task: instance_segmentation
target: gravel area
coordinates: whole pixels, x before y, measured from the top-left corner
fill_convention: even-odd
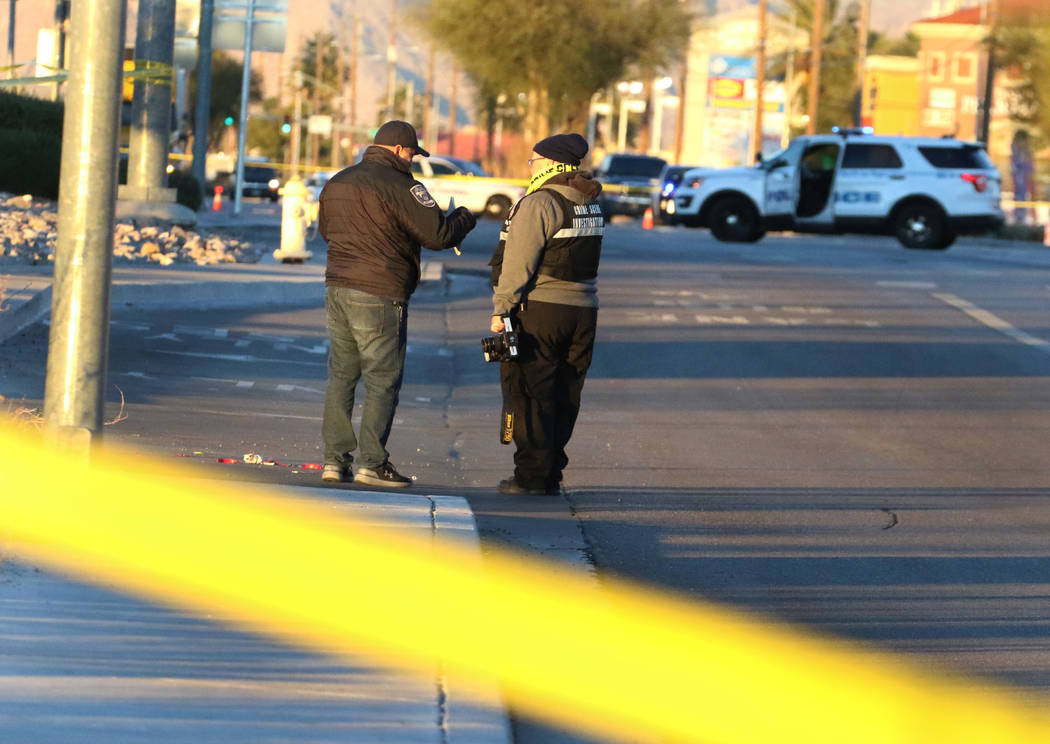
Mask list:
[[[164,266],[179,264],[211,265],[225,263],[257,263],[262,256],[263,248],[241,238],[221,235],[213,232],[203,235],[192,230],[160,224],[137,224],[133,222],[118,222],[114,232],[114,262],[118,264],[146,263]],[[32,265],[53,263],[57,235],[57,204],[51,201],[0,192],[0,266],[13,264]]]

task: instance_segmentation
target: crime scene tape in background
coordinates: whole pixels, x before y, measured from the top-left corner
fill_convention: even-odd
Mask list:
[[[930,674],[902,661],[765,624],[723,608],[683,601],[627,583],[605,580],[600,588],[561,565],[506,555],[486,555],[482,566],[475,549],[409,535],[335,515],[330,501],[282,498],[277,489],[184,478],[187,472],[137,454],[108,452],[84,469],[57,463],[54,455],[0,424],[0,538],[3,550],[90,582],[114,583],[132,593],[315,649],[367,655],[380,664],[416,671],[432,679],[435,662],[468,686],[472,676],[494,678],[512,708],[612,740],[768,744],[939,744],[1040,743],[1050,742],[1050,717],[1045,700],[1036,703],[988,685]]]

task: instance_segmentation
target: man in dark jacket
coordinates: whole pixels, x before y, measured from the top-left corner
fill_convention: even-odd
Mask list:
[[[406,345],[407,304],[420,278],[420,247],[438,251],[458,245],[476,223],[471,211],[461,207],[446,217],[422,184],[414,180],[410,166],[413,155],[430,156],[419,144],[415,129],[405,121],[390,121],[380,127],[360,163],[341,171],[331,178],[320,195],[319,229],[328,244],[326,279],[327,323],[330,337],[329,374],[323,420],[324,458],[323,481],[343,482],[351,479],[352,453],[360,446],[355,482],[387,487],[408,487],[412,480],[395,471],[386,448],[402,382]],[[363,375],[366,389],[359,439],[355,434],[351,421],[357,383]]]
[[[557,494],[568,459],[565,450],[578,416],[583,385],[592,357],[597,318],[597,273],[604,227],[601,209],[596,200],[602,186],[579,166],[589,147],[580,134],[557,134],[538,142],[529,161],[532,175],[528,192],[515,206],[506,220],[492,263],[494,292],[490,329],[497,334],[503,327],[503,318],[509,316],[519,335],[519,359],[500,364],[505,417],[509,413],[516,452],[514,477],[499,482],[500,493]]]

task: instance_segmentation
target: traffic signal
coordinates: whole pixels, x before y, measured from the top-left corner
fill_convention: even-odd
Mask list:
[[[280,129],[281,133],[286,135],[291,132],[292,126],[289,117],[285,116],[281,125]]]
[[[234,123],[234,117],[230,116],[226,116],[224,120],[224,124],[227,126],[232,126]]]

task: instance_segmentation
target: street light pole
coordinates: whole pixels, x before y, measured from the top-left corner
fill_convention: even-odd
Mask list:
[[[242,194],[244,174],[244,164],[246,145],[247,112],[248,106],[250,84],[252,40],[254,23],[255,0],[247,0],[245,27],[245,36],[241,94],[238,129],[238,141],[234,209],[235,215],[240,216],[242,209]]]
[[[15,51],[14,53],[15,37],[16,9],[16,0],[10,0],[9,5],[9,21],[7,49],[8,53],[8,67],[9,65],[8,77],[13,78],[16,76],[14,68]]]
[[[196,106],[194,128],[193,163],[193,174],[203,189],[206,178],[207,143],[209,131],[212,68],[211,64],[212,50],[212,36],[214,12],[214,0],[201,0],[198,45]]]
[[[59,195],[59,211],[44,405],[46,437],[56,453],[64,458],[87,458],[102,429],[104,394],[107,370],[109,303],[116,190],[116,162],[120,117],[126,0],[97,0],[73,3],[70,66],[64,116]]]

